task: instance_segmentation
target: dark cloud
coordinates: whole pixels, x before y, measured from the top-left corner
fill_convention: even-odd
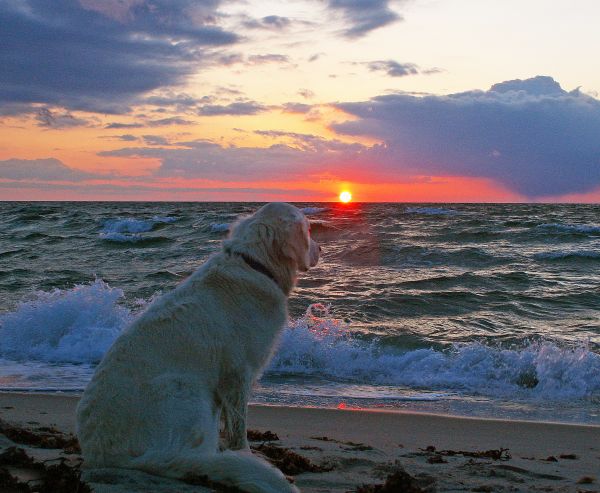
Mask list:
[[[39,108],[36,115],[36,119],[38,122],[38,126],[43,127],[57,129],[85,126],[89,125],[90,122],[84,119],[75,117],[70,112],[58,111],[60,112],[53,111],[48,108]]]
[[[301,103],[289,102],[282,105],[282,109],[284,112],[291,113],[305,114],[312,110],[313,106],[309,104]]]
[[[382,71],[393,77],[402,77],[410,75],[415,75],[421,73],[420,67],[413,63],[402,63],[391,60],[384,60],[380,61],[366,62],[370,71]]]
[[[22,0],[0,2],[0,95],[0,105],[18,103],[39,103],[81,110],[124,114],[140,95],[152,90],[177,84],[198,67],[204,56],[203,47],[231,44],[237,40],[237,35],[222,30],[213,24],[218,3],[212,0],[131,0],[127,2],[92,0]]]
[[[108,124],[103,128],[110,129],[128,129],[135,128],[156,127],[176,125],[192,125],[196,124],[196,122],[179,117],[169,117],[167,118],[150,120],[143,122],[126,123],[114,122]]]
[[[128,142],[135,141],[139,138],[135,136],[131,134],[123,134],[125,135],[114,136],[120,140],[125,141],[130,141]]]
[[[144,125],[140,123],[128,123],[112,122],[114,123],[110,123],[105,126],[106,129],[119,129],[136,128],[140,128],[144,127]]]
[[[308,89],[300,89],[297,93],[306,99],[311,99],[315,97],[315,93],[312,90]]]
[[[168,139],[163,136],[157,135],[145,135],[143,136],[144,142],[148,145],[169,145],[169,143]]]
[[[196,122],[179,117],[169,117],[167,118],[159,119],[155,120],[151,120],[147,122],[147,126],[151,127],[155,127],[175,125],[192,125],[196,124]]]
[[[364,36],[372,31],[403,19],[400,15],[389,8],[390,0],[329,0],[328,5],[329,9],[341,15],[349,27],[342,32],[344,36],[350,38],[359,38]]]
[[[198,103],[198,99],[185,93],[177,93],[169,91],[162,94],[150,96],[144,99],[144,103],[146,104],[163,107],[174,107],[180,110],[196,106]]]
[[[241,116],[244,115],[253,115],[269,110],[268,106],[263,105],[254,101],[248,101],[244,102],[236,102],[226,105],[205,105],[199,108],[198,114],[202,116],[212,116],[235,115]]]
[[[261,29],[278,30],[282,30],[287,28],[291,25],[292,21],[288,17],[284,17],[275,15],[269,15],[271,16],[266,16],[259,19],[249,19],[243,22],[243,26],[249,29]]]
[[[386,144],[370,149],[372,168],[404,174],[426,174],[472,176],[491,178],[526,196],[539,197],[590,191],[600,185],[600,101],[577,91],[565,92],[553,78],[540,76],[531,79],[509,81],[494,85],[489,91],[473,91],[443,96],[418,97],[402,94],[380,96],[364,102],[337,104],[339,108],[353,116],[355,120],[333,125],[333,129],[340,133],[376,137]]]
[[[18,181],[23,180],[58,181],[81,181],[97,177],[97,175],[80,171],[68,167],[59,160],[52,158],[46,159],[36,159],[32,160],[16,159],[12,159],[0,161],[0,179],[14,180]]]

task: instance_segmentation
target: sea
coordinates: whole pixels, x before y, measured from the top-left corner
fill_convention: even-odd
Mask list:
[[[600,424],[600,205],[496,204],[298,203],[311,222],[311,235],[323,247],[320,264],[301,276],[288,304],[290,317],[275,354],[255,388],[251,401],[268,405],[408,411],[490,418]],[[174,288],[219,249],[232,223],[260,208],[259,203],[0,202],[0,390],[81,394],[101,358],[123,329],[156,298]]]

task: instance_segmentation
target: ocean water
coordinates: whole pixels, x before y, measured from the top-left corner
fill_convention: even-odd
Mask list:
[[[600,205],[370,204],[298,203],[310,220],[312,235],[323,247],[321,263],[301,278],[290,300],[290,319],[276,354],[256,388],[252,401],[277,405],[393,409],[513,419],[529,419],[600,424]],[[157,296],[172,289],[218,250],[233,220],[256,210],[260,203],[0,203],[0,390],[81,392],[101,357],[124,327]]]

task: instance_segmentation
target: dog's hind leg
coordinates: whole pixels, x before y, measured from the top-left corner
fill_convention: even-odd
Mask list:
[[[219,392],[223,415],[225,438],[225,445],[227,449],[236,450],[249,449],[247,438],[247,405],[250,392],[250,379],[237,377],[234,385],[223,386],[225,390]]]

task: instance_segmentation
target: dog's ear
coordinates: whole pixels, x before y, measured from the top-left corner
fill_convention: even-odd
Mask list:
[[[310,238],[306,221],[302,220],[295,220],[287,224],[289,226],[283,230],[284,235],[280,240],[281,244],[280,246],[283,256],[293,260],[296,264],[298,270],[303,271],[307,271],[310,266]]]

